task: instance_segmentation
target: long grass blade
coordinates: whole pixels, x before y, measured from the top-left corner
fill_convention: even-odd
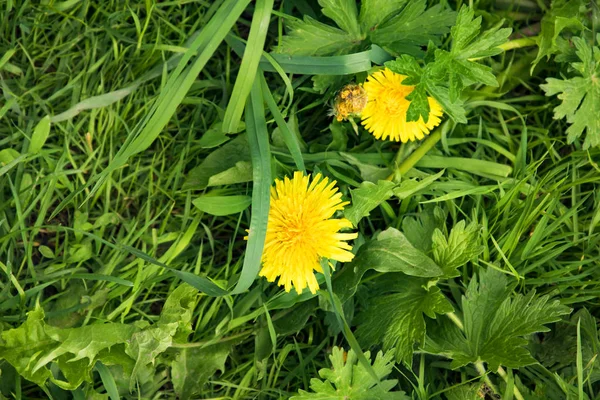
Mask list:
[[[246,126],[252,159],[253,177],[252,213],[245,256],[242,271],[238,282],[232,293],[240,293],[248,289],[257,276],[260,269],[263,249],[266,235],[270,198],[271,176],[271,158],[262,92],[259,79],[255,79],[246,108]]]
[[[244,106],[253,84],[261,57],[268,29],[274,0],[257,0],[252,20],[248,41],[244,53],[236,81],[224,116],[223,127],[223,132],[236,132],[244,110]]]

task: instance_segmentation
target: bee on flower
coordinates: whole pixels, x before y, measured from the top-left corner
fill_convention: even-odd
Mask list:
[[[354,83],[351,83],[346,85],[337,93],[331,113],[340,122],[348,119],[353,116],[359,116],[362,111],[365,107],[367,103],[367,96],[366,92],[362,86]]]
[[[344,262],[353,260],[352,246],[346,242],[357,237],[357,233],[341,233],[340,230],[352,228],[352,223],[344,218],[334,218],[335,212],[342,211],[349,202],[342,200],[342,194],[338,192],[336,181],[332,181],[318,173],[312,179],[301,172],[295,172],[292,178],[277,179],[271,190],[271,198],[266,237],[262,260],[262,268],[259,275],[266,277],[271,283],[279,277],[278,284],[288,292],[294,287],[299,295],[306,286],[314,294],[320,288],[313,271],[323,272],[320,262],[324,258]]]
[[[432,129],[440,124],[443,110],[440,104],[432,97],[427,98],[430,110],[427,122],[425,122],[422,116],[416,121],[407,121],[407,112],[411,102],[407,97],[413,92],[414,86],[402,84],[407,76],[395,73],[387,68],[371,73],[363,85],[348,85],[340,90],[337,97],[333,113],[339,121],[346,120],[348,115],[360,115],[362,125],[377,139],[395,141],[404,143],[423,139]],[[358,97],[359,90],[354,87],[360,87],[360,102],[354,99]]]

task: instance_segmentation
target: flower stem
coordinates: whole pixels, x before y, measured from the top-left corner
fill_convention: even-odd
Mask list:
[[[430,149],[434,147],[437,142],[441,139],[442,129],[442,125],[433,131],[431,135],[412,153],[404,160],[399,164],[397,168],[386,180],[392,180],[398,174],[402,175],[409,171]]]
[[[525,37],[517,39],[512,40],[504,43],[498,46],[498,47],[504,51],[507,51],[526,47],[535,46],[537,43],[538,35],[533,37]]]

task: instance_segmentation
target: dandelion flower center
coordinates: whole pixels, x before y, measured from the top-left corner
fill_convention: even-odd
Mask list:
[[[286,291],[290,291],[293,286],[299,294],[306,286],[313,294],[320,288],[313,271],[322,272],[320,262],[323,257],[342,262],[352,261],[354,255],[349,251],[353,248],[346,242],[357,237],[357,233],[340,233],[340,229],[351,228],[352,224],[345,218],[338,219],[332,218],[336,212],[341,210],[349,203],[342,201],[341,195],[335,186],[336,182],[317,174],[312,180],[300,172],[296,172],[292,179],[276,180],[275,185],[271,190],[271,200],[265,244],[262,260],[263,264],[260,274],[272,282],[279,277],[278,284],[284,286]]]
[[[412,92],[413,86],[403,86],[399,88],[398,87],[386,88],[381,94],[381,98],[379,102],[381,106],[390,117],[400,117],[405,116],[409,106],[410,106],[410,102],[405,98]]]
[[[363,110],[361,116],[363,126],[378,139],[406,142],[421,139],[440,123],[443,111],[439,103],[433,97],[427,97],[430,109],[428,121],[424,122],[421,116],[418,121],[407,121],[407,113],[411,102],[406,98],[414,91],[414,86],[401,84],[407,76],[395,73],[386,68],[370,75],[363,86],[367,94],[367,104]]]

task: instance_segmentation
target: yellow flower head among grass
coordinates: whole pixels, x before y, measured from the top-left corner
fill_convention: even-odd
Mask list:
[[[288,292],[294,287],[299,294],[306,286],[313,294],[320,288],[313,271],[322,272],[320,262],[323,257],[342,262],[350,262],[354,256],[351,252],[352,247],[345,241],[357,238],[357,233],[339,233],[340,230],[353,227],[351,222],[344,218],[338,219],[332,218],[337,211],[342,210],[349,202],[342,201],[341,194],[335,186],[336,182],[317,174],[312,180],[301,172],[295,172],[292,179],[276,180],[275,186],[271,188],[271,198],[266,237],[262,260],[263,265],[260,274],[272,282],[279,277],[278,283]]]
[[[370,75],[363,86],[367,94],[368,100],[367,104],[363,110],[361,116],[363,126],[378,139],[406,142],[424,138],[435,126],[439,125],[443,111],[439,103],[433,97],[428,97],[430,111],[428,121],[424,122],[422,117],[417,121],[407,122],[407,111],[411,101],[406,99],[413,90],[415,86],[403,85],[402,82],[407,76],[395,73],[387,68]]]

